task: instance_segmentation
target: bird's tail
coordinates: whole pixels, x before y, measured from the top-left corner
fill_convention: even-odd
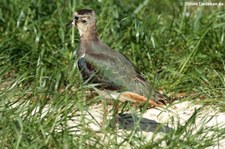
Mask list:
[[[153,98],[153,101],[154,99],[157,103],[161,103],[165,105],[171,103],[172,101],[171,97],[169,97],[157,91],[155,91],[152,98]]]

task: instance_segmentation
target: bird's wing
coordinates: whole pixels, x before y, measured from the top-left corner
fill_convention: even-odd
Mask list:
[[[91,47],[95,49],[93,50],[87,50],[90,52],[85,53],[84,57],[80,57],[78,61],[78,65],[81,71],[84,78],[85,79],[90,79],[92,82],[100,84],[102,88],[114,90],[129,91],[134,92],[147,97],[152,94],[152,89],[148,82],[143,79],[132,64],[128,59],[118,52],[111,49],[105,45],[102,44],[97,46],[93,46]]]

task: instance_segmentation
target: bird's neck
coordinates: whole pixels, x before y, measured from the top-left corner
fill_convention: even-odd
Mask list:
[[[96,28],[90,28],[92,29],[87,28],[86,30],[82,32],[83,31],[79,31],[80,35],[80,39],[81,41],[86,40],[97,40],[98,39],[98,35],[97,30]]]
[[[98,35],[97,36],[97,32],[96,30],[93,30],[84,32],[81,34],[80,35],[79,50],[76,52],[78,52],[78,56],[80,56],[84,54],[88,51],[90,52],[91,50],[93,53],[93,50],[92,46],[99,42]]]

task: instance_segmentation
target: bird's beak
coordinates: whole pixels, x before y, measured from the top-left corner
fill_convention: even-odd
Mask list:
[[[66,27],[70,27],[71,25],[75,25],[75,20],[71,20],[70,22],[66,24]]]

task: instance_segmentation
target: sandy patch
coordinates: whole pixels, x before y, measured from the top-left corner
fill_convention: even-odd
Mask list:
[[[140,130],[139,134],[136,133],[135,135],[141,135],[146,137],[146,142],[152,139],[153,134],[155,139],[162,137],[165,133],[171,129],[176,129],[178,125],[183,125],[193,116],[195,112],[199,110],[197,113],[195,120],[194,125],[189,128],[194,134],[196,132],[203,127],[205,128],[214,127],[225,128],[225,113],[221,113],[216,109],[208,106],[204,107],[201,105],[197,105],[190,102],[186,101],[184,102],[178,102],[173,105],[169,107],[161,108],[156,108],[148,109],[145,113],[141,114],[137,114],[137,111],[132,112],[132,111],[127,112],[119,115],[117,119],[118,119],[117,128],[118,126],[117,132],[118,136],[122,136],[117,138],[117,142],[120,143],[124,141],[123,135],[125,134],[132,133],[133,128],[136,128]],[[67,124],[71,129],[72,132],[81,133],[78,127],[72,127],[75,126],[79,126],[81,121],[88,123],[89,127],[99,135],[99,136],[106,137],[107,134],[101,134],[103,115],[103,107],[100,105],[96,105],[91,107],[90,107],[88,111],[84,111],[82,114],[84,115],[85,119],[81,120],[81,116],[76,116],[69,120]],[[225,148],[225,140],[219,140],[217,145],[213,146],[209,148]],[[112,111],[107,118],[108,120],[112,119]],[[124,143],[124,148],[129,148],[129,144]],[[157,136],[153,133],[157,129]],[[211,134],[210,132],[206,135],[210,136]]]
[[[180,125],[185,125],[194,114],[198,110],[195,120],[194,124],[188,130],[194,133],[203,127],[204,129],[208,128],[213,127],[225,128],[225,113],[222,113],[213,107],[207,106],[198,105],[191,102],[185,101],[183,102],[176,102],[172,105],[167,107],[161,108],[153,108],[149,109],[144,113],[139,113],[134,109],[130,111],[120,114],[117,117],[116,124],[112,122],[112,110],[107,116],[107,120],[105,126],[112,126],[117,127],[115,134],[117,135],[117,142],[119,143],[124,142],[125,138],[123,137],[128,135],[127,134],[141,137],[145,137],[146,142],[153,139],[152,138],[154,134],[154,139],[161,138],[171,129],[176,129]],[[108,144],[115,136],[110,135],[102,131],[103,111],[103,106],[101,104],[88,107],[85,111],[79,111],[67,114],[68,120],[66,124],[69,131],[70,130],[72,134],[79,135],[83,133],[82,130],[84,125],[99,137],[99,139]],[[41,118],[43,118],[50,112],[56,110],[50,105],[46,105],[42,110]],[[225,140],[218,140],[217,144],[208,148],[225,148]],[[39,112],[39,107],[37,107],[32,111],[31,115],[34,115]],[[122,148],[130,148],[130,143],[123,143]],[[57,126],[58,131],[63,131],[60,126]],[[58,114],[58,119],[60,119],[62,115]],[[211,132],[208,132],[207,136],[211,136]],[[139,131],[133,132],[134,128]],[[12,108],[16,108],[16,105],[13,105]],[[110,110],[113,106],[108,106]],[[162,141],[162,146],[166,145]],[[89,143],[95,143],[94,142],[87,142]],[[153,133],[156,131],[157,129],[157,133]],[[111,123],[111,125],[106,124]]]

